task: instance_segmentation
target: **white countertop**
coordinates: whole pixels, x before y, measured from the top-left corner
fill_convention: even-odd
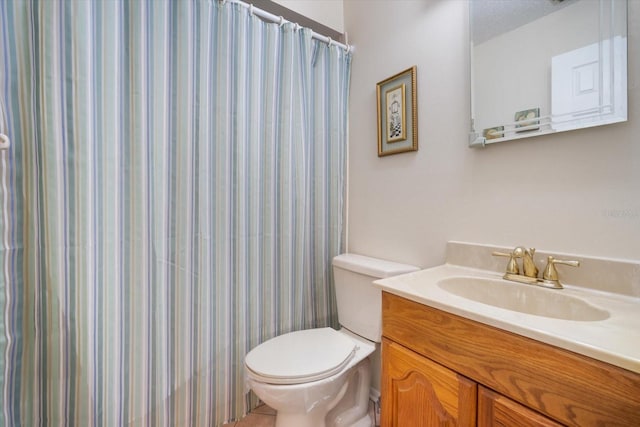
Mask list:
[[[500,273],[447,264],[416,272],[375,281],[374,283],[385,291],[438,309],[581,354],[640,374],[640,298],[573,286],[565,284],[565,289],[559,290],[539,288],[552,298],[559,293],[580,299],[591,305],[609,311],[610,315],[606,320],[586,321],[562,320],[517,312],[474,301],[448,292],[436,284],[444,278],[467,276],[498,280],[503,280]],[[513,286],[534,286],[525,284],[504,281]]]

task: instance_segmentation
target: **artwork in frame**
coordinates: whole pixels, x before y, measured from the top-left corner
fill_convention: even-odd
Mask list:
[[[535,125],[539,125],[540,108],[533,108],[525,110],[516,112],[514,117],[516,132],[526,132],[530,131],[539,130],[539,127],[523,129],[518,130],[518,128],[528,127]]]
[[[394,88],[390,89],[386,92],[386,112],[387,116],[386,137],[388,142],[392,143],[406,140],[406,119],[405,96],[406,84],[402,84]]]
[[[502,138],[504,135],[504,126],[495,126],[497,127],[488,128],[483,130],[483,136],[488,140]]]
[[[382,156],[418,150],[417,128],[416,67],[414,66],[382,81],[377,84],[377,112],[378,134],[378,156]]]

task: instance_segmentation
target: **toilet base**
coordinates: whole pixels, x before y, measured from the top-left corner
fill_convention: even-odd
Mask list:
[[[351,427],[371,427],[375,425],[373,421],[369,415],[367,415],[353,424],[352,423]]]
[[[276,420],[275,427],[325,427],[325,423],[323,414],[319,414],[315,416],[308,414],[304,415],[296,414],[289,414],[278,412],[276,416]]]
[[[318,402],[312,407],[301,413],[295,413],[287,412],[287,408],[277,410],[275,427],[370,427],[374,425],[368,413],[370,374],[370,362],[368,358],[362,361],[349,372],[347,380],[330,402],[325,400]]]
[[[260,399],[276,411],[275,427],[370,427],[374,425],[369,415],[370,360],[366,358],[339,376],[323,380],[325,384],[317,387],[283,386],[277,386],[250,381],[251,387]],[[338,387],[332,389],[331,384]]]
[[[345,396],[335,405],[325,418],[327,427],[372,427],[374,424],[369,416],[369,401],[371,377],[371,361],[367,358],[354,368],[351,373],[351,377],[348,382],[348,389],[344,392]]]
[[[306,416],[291,414],[278,413],[276,420],[275,427],[328,427],[323,416],[315,417],[306,415]],[[362,418],[351,424],[346,425],[338,424],[334,425],[337,427],[370,427],[374,426],[374,422],[368,414]]]

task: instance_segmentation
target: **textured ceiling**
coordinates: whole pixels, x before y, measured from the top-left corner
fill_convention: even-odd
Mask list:
[[[491,38],[514,29],[525,24],[533,21],[577,1],[595,1],[593,0],[470,0],[470,8],[473,43],[477,45]]]

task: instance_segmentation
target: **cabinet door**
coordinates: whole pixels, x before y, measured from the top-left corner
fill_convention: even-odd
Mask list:
[[[558,427],[562,425],[508,398],[493,391],[480,386],[478,392],[478,427]]]
[[[394,342],[383,339],[382,356],[382,401],[381,426],[386,427],[446,427],[455,426],[472,427],[476,425],[477,386],[474,382]]]

